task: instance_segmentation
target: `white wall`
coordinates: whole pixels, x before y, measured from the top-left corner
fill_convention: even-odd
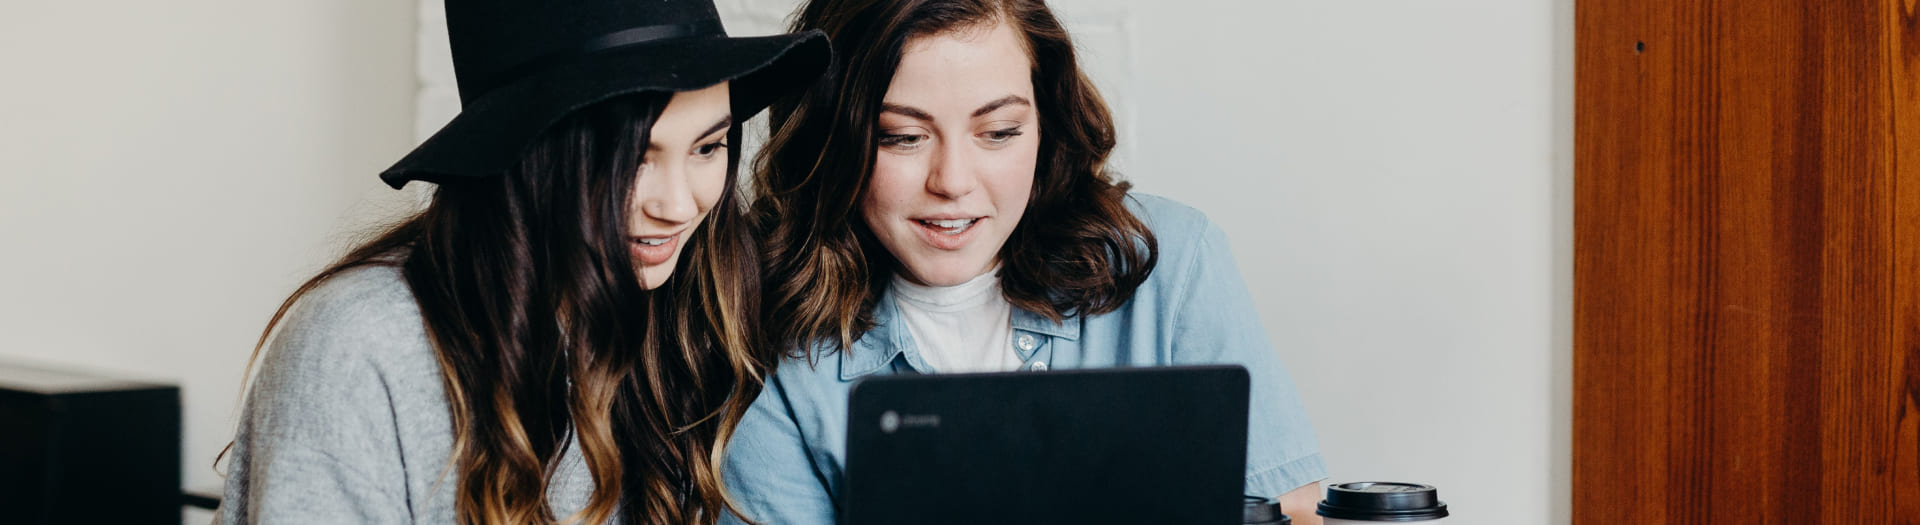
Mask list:
[[[1569,385],[1570,338],[1560,334],[1570,316],[1570,152],[1571,114],[1556,106],[1563,91],[1570,101],[1571,67],[1556,67],[1557,46],[1571,47],[1571,1],[1485,0],[1352,2],[1335,0],[1256,2],[1134,0],[1080,3],[1128,6],[1134,54],[1125,78],[1101,78],[1106,83],[1132,83],[1130,176],[1142,190],[1180,199],[1205,211],[1228,231],[1269,333],[1298,381],[1335,481],[1402,480],[1435,484],[1463,523],[1517,524],[1566,523],[1568,399],[1555,385]]]
[[[182,384],[185,409],[184,480],[188,487],[219,487],[220,479],[209,465],[230,437],[242,368],[262,325],[288,292],[340,249],[352,232],[379,216],[399,194],[380,186],[375,175],[411,145],[414,4],[387,0],[172,0],[99,2],[0,1],[0,166],[0,324],[0,359],[37,361],[169,381]]]
[[[1175,198],[1202,209],[1228,231],[1269,333],[1296,377],[1335,481],[1398,480],[1435,483],[1461,522],[1500,524],[1568,523],[1570,511],[1572,0],[1282,0],[1054,0],[1117,112],[1122,136],[1119,166],[1140,190]],[[771,33],[795,2],[789,0],[721,1],[734,33]]]

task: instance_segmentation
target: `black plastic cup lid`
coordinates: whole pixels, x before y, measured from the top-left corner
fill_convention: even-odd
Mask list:
[[[1266,525],[1291,525],[1291,518],[1285,515],[1279,501],[1273,498],[1253,495],[1244,495],[1243,516],[1243,524]]]
[[[1333,485],[1329,488],[1325,500],[1318,504],[1317,514],[1325,517],[1358,521],[1378,521],[1391,522],[1431,520],[1449,516],[1446,504],[1438,500],[1436,488],[1428,485],[1391,482],[1356,482]]]

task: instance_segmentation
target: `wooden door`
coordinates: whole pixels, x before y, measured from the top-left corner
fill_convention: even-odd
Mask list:
[[[1915,0],[1579,0],[1576,5],[1575,332],[1574,336],[1573,511],[1575,524],[1920,524],[1920,287],[1920,53],[1920,15]]]

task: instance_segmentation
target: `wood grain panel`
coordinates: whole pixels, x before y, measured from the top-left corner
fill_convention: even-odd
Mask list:
[[[1902,525],[1920,525],[1920,8],[1915,0],[1887,0],[1888,53],[1893,105],[1893,153],[1890,169],[1893,173],[1894,243],[1895,259],[1893,280],[1894,324],[1889,331],[1893,347],[1886,370],[1895,372],[1883,385],[1894,397],[1892,428],[1884,456],[1890,463],[1876,466],[1876,472],[1886,472],[1885,481],[1890,485],[1892,513]]]
[[[1576,523],[1908,523],[1920,518],[1920,427],[1920,313],[1913,281],[1920,272],[1920,178],[1920,116],[1914,0],[1581,0],[1576,11],[1576,149],[1574,511]]]
[[[1675,126],[1676,91],[1674,42],[1679,41],[1674,13],[1651,3],[1590,0],[1576,4],[1575,359],[1573,462],[1575,520],[1610,519],[1623,523],[1667,523],[1675,520],[1659,495],[1692,490],[1690,478],[1668,471],[1681,465],[1668,461],[1669,442],[1697,442],[1697,426],[1674,428],[1668,424],[1673,410],[1682,411],[1697,404],[1684,401],[1661,407],[1657,397],[1678,394],[1675,383],[1698,384],[1698,378],[1672,376],[1693,368],[1673,365],[1692,358],[1695,323],[1668,323],[1668,305],[1698,302],[1682,294],[1700,289],[1698,277],[1688,275],[1699,259],[1685,249],[1700,246],[1693,207],[1675,201],[1700,194],[1689,187],[1697,177],[1669,177],[1683,162],[1707,158],[1700,155],[1679,155],[1674,151],[1696,141],[1681,140],[1690,129]],[[1602,491],[1590,490],[1588,480],[1630,480]],[[1617,349],[1671,348],[1677,351],[1631,354]],[[1605,459],[1588,451],[1597,446],[1608,447]],[[1663,436],[1667,442],[1639,438],[1644,434]],[[1681,413],[1679,419],[1694,419],[1698,415]]]

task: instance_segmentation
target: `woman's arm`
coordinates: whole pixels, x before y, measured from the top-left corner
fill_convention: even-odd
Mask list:
[[[1318,481],[1285,493],[1279,497],[1283,512],[1292,519],[1292,525],[1323,525],[1323,519],[1316,512],[1318,503],[1322,497],[1322,489]]]
[[[225,524],[262,523],[409,523],[415,519],[408,504],[406,469],[401,453],[392,380],[376,362],[375,356],[390,357],[399,352],[431,352],[429,348],[406,348],[426,344],[410,296],[389,287],[399,285],[367,270],[340,276],[310,293],[280,327],[262,359],[229,454],[228,475],[219,520]],[[437,393],[440,387],[434,377],[427,386]]]
[[[406,523],[412,520],[404,497],[405,473],[393,467],[402,464],[392,424],[392,411],[377,381],[367,381],[372,371],[356,372],[366,363],[351,359],[325,364],[311,362],[308,349],[275,347],[261,370],[232,449],[225,495],[220,511],[223,523]]]
[[[1326,477],[1326,469],[1303,404],[1288,373],[1267,336],[1248,289],[1236,265],[1223,230],[1203,218],[1197,218],[1177,236],[1161,234],[1162,239],[1183,237],[1190,239],[1170,269],[1180,274],[1182,284],[1171,312],[1173,361],[1178,364],[1238,364],[1248,369],[1250,379],[1247,468],[1247,492],[1253,494],[1293,495]]]
[[[752,521],[762,524],[797,525],[833,525],[837,519],[837,512],[823,474],[817,467],[795,420],[780,377],[775,374],[746,413],[727,446],[723,469],[725,488],[730,497]],[[729,513],[719,521],[723,524],[742,524],[750,522]]]

